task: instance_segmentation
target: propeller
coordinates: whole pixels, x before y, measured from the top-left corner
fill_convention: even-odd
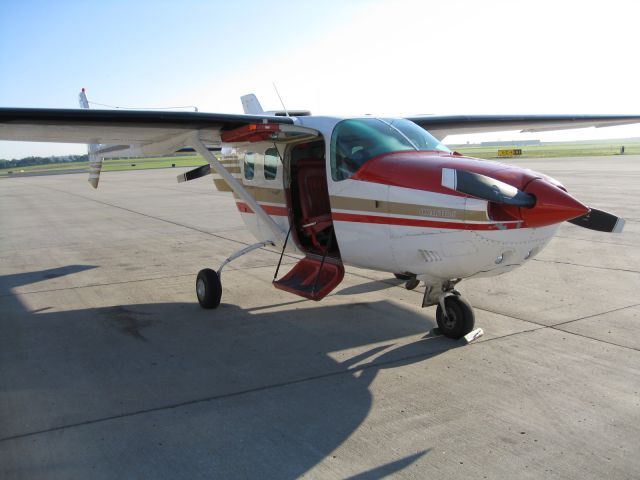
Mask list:
[[[184,173],[177,176],[177,180],[179,183],[188,181],[208,175],[211,173],[211,169],[210,164],[206,164],[201,166]]]
[[[568,221],[573,224],[582,227],[597,231],[612,233],[621,233],[624,227],[625,221],[621,218],[607,212],[590,207],[590,211],[586,214]]]
[[[521,211],[522,219],[530,226],[534,227],[559,223],[566,220],[575,225],[596,231],[612,233],[621,233],[625,224],[624,219],[603,211],[583,205],[563,190],[541,179],[535,179],[527,185],[528,193],[494,178],[468,171],[448,168],[442,168],[442,186],[467,195],[499,204],[512,205],[526,209]]]
[[[480,174],[462,170],[442,168],[442,185],[453,190],[478,198],[497,203],[511,205],[519,207],[532,208],[536,203],[535,197],[499,180]]]

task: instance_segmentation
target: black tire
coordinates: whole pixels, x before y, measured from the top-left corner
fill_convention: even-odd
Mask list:
[[[437,324],[442,334],[453,339],[459,339],[474,329],[475,319],[473,310],[470,304],[465,300],[458,296],[453,295],[445,298],[445,306],[447,310],[447,319],[445,320],[440,304],[437,308],[436,315]]]
[[[210,269],[203,269],[198,273],[196,281],[196,293],[200,307],[207,309],[212,309],[218,307],[220,303],[222,291],[222,288],[220,280],[216,272]]]
[[[400,280],[407,281],[415,277],[412,275],[401,273],[394,273],[395,278],[399,279]]]
[[[419,287],[420,282],[417,278],[411,278],[406,282],[405,287],[408,290],[414,290],[418,285]]]

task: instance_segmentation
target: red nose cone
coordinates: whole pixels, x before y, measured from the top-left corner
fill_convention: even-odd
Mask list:
[[[542,179],[537,179],[532,181],[526,186],[525,192],[535,195],[536,201],[535,207],[529,209],[525,208],[520,209],[522,218],[528,227],[540,227],[559,223],[579,217],[589,212],[589,208],[578,201],[566,192]]]

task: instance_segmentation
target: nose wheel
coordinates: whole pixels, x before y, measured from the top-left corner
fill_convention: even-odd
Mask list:
[[[468,302],[458,295],[454,294],[449,294],[437,305],[436,316],[437,324],[442,334],[450,338],[458,339],[466,335],[474,329],[475,319],[472,307]]]
[[[218,307],[220,303],[222,291],[222,288],[219,275],[213,269],[203,269],[198,273],[196,281],[196,292],[199,304],[202,308],[211,309]]]

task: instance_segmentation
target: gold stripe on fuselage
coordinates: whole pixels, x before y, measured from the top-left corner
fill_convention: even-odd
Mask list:
[[[394,216],[406,216],[447,220],[484,222],[490,221],[486,211],[477,211],[436,206],[413,204],[339,196],[330,196],[332,209],[353,212],[361,212],[382,214]],[[279,204],[286,208],[286,202],[284,189],[254,186],[245,184],[243,188],[260,203]],[[229,185],[222,179],[213,179],[219,191],[231,191]],[[234,193],[236,200],[241,198]]]
[[[486,211],[470,211],[463,209],[450,208],[446,207],[412,204],[374,200],[350,197],[331,196],[331,203],[332,209],[376,213],[383,213],[393,215],[412,216],[426,218],[435,218],[448,220],[471,221],[489,221]]]
[[[286,203],[284,190],[275,188],[252,186],[254,185],[244,185],[244,187],[250,195],[252,195],[256,201],[260,202],[280,204],[284,207],[286,207]],[[234,196],[237,200],[240,198],[234,192]]]

